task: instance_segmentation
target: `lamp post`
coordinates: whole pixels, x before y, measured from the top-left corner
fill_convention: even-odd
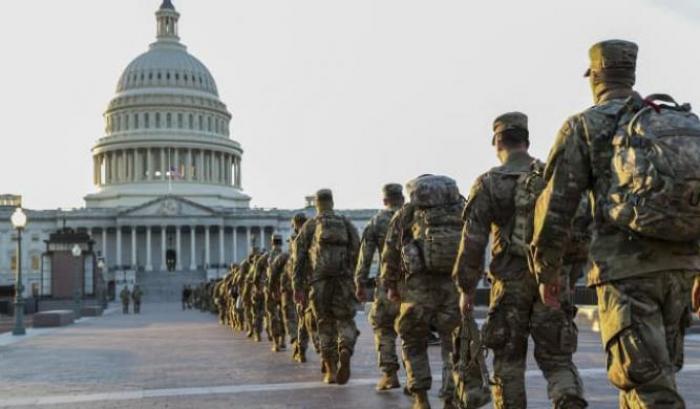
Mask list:
[[[74,313],[76,319],[81,317],[82,304],[81,299],[80,277],[80,273],[83,268],[75,268],[74,287]],[[75,244],[71,251],[72,255],[77,258],[82,255],[82,250],[79,244]]]
[[[16,336],[25,335],[26,331],[24,325],[24,301],[23,297],[22,270],[22,233],[27,223],[27,216],[19,206],[11,217],[11,222],[14,228],[17,232],[16,275],[14,308],[15,324],[12,333]]]
[[[106,264],[103,257],[98,260],[98,267],[100,271],[101,285],[100,285],[102,309],[105,310],[107,309],[107,283]]]

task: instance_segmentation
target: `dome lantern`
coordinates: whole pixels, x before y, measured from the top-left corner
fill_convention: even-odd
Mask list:
[[[157,37],[159,41],[179,41],[178,30],[178,23],[180,15],[179,14],[170,0],[164,0],[158,11],[156,12],[157,24]]]

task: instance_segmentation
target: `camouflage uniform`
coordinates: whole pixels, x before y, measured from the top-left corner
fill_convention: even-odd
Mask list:
[[[264,294],[266,274],[268,253],[263,250],[263,253],[256,257],[251,267],[248,277],[248,285],[250,289],[251,315],[254,331],[254,338],[258,343],[261,339],[262,330],[265,329],[269,340],[271,337],[271,332],[265,314],[265,292]]]
[[[386,379],[376,387],[381,390],[399,386],[396,374],[400,367],[399,360],[396,351],[396,345],[397,333],[394,325],[399,313],[399,306],[388,299],[385,289],[377,282],[374,293],[374,301],[370,310],[368,318],[374,332],[378,364]],[[392,205],[378,212],[370,221],[363,232],[355,275],[355,284],[357,288],[369,288],[370,280],[369,275],[375,252],[381,255],[390,221],[398,208]],[[389,184],[384,187],[385,201],[395,200],[399,207],[403,204],[402,186],[397,184]]]
[[[415,205],[408,203],[398,210],[390,222],[382,254],[381,281],[384,288],[398,290],[402,285],[399,315],[395,325],[398,333],[402,340],[402,348],[403,360],[407,374],[407,390],[417,397],[424,394],[433,385],[427,350],[427,340],[432,325],[440,335],[442,346],[443,374],[443,386],[442,395],[448,399],[454,392],[454,383],[451,375],[452,367],[450,356],[452,335],[462,319],[459,310],[459,296],[457,288],[449,275],[433,274],[429,272],[405,276],[403,269],[402,254],[402,237],[410,237]],[[454,206],[457,217],[461,215],[463,205]]]
[[[136,314],[140,314],[140,310],[142,297],[143,293],[139,286],[135,285],[132,292],[131,296],[133,301],[134,307],[133,305],[134,313]]]
[[[330,275],[322,275],[311,269],[309,299],[309,303],[317,324],[322,357],[326,371],[325,381],[330,384],[336,381],[341,384],[346,383],[350,375],[350,360],[359,332],[354,321],[357,303],[352,275],[353,263],[356,259],[359,245],[359,238],[356,228],[344,217],[335,215],[333,211],[332,192],[324,189],[318,192],[316,196],[318,215],[305,223],[295,241],[294,249],[293,284],[295,294],[306,290],[307,270],[307,263],[311,264],[310,253],[317,245],[323,250],[324,245],[315,239],[316,228],[322,217],[342,219],[347,230],[348,241],[345,245],[346,254],[344,271],[338,271]],[[335,374],[337,363],[339,366]]]
[[[607,367],[609,380],[620,389],[620,408],[685,408],[684,403],[676,388],[675,375],[683,365],[683,335],[689,323],[691,277],[700,273],[700,256],[697,242],[673,242],[645,238],[616,228],[603,213],[611,178],[610,167],[613,148],[609,137],[617,127],[616,117],[627,97],[633,95],[637,48],[634,43],[614,40],[596,44],[590,49],[591,64],[589,72],[596,105],[568,119],[560,130],[550,154],[545,174],[547,185],[537,204],[533,259],[538,282],[544,284],[555,283],[558,278],[563,252],[561,237],[567,237],[578,199],[582,193],[590,191],[594,199],[594,217],[588,284],[597,289],[602,342],[608,356]]]
[[[492,284],[488,319],[483,329],[484,344],[494,352],[494,371],[492,393],[494,408],[527,408],[525,378],[528,338],[531,333],[535,345],[534,356],[548,383],[548,394],[555,408],[585,408],[587,404],[583,398],[583,385],[572,359],[576,343],[577,332],[573,323],[573,311],[567,285],[562,293],[562,310],[554,310],[544,305],[539,299],[537,283],[529,270],[524,247],[520,254],[512,237],[517,221],[516,186],[520,177],[542,165],[524,150],[516,150],[503,154],[504,163],[479,177],[471,190],[465,212],[465,225],[453,277],[461,292],[472,294],[483,274],[484,256],[491,235],[492,255],[489,271]],[[523,143],[527,143],[527,117],[520,113],[507,113],[496,118],[494,125],[495,138],[500,138],[503,132],[520,131]]]
[[[273,351],[277,352],[285,348],[285,341],[286,339],[282,319],[280,281],[280,270],[277,268],[273,275],[273,266],[276,260],[284,254],[281,249],[282,243],[282,237],[279,235],[274,235],[272,240],[273,244],[272,250],[265,256],[265,262],[259,267],[265,271],[260,273],[265,275],[264,279],[265,309],[266,316],[270,329],[273,340]]]
[[[123,314],[128,314],[129,312],[129,307],[131,294],[128,288],[128,287],[125,286],[120,293],[120,298],[122,303],[123,309]]]
[[[252,287],[251,283],[254,272],[253,270],[255,261],[260,254],[257,248],[253,245],[253,250],[240,265],[238,282],[241,293],[242,304],[243,308],[243,317],[248,337],[252,337],[255,333],[259,334],[262,330],[262,328],[258,328],[254,319],[254,305],[252,295]]]

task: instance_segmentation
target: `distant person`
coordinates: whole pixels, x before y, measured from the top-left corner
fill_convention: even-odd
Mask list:
[[[187,309],[188,300],[190,292],[188,285],[184,284],[183,285],[183,286],[181,294],[181,299],[182,309],[183,311]]]
[[[132,292],[131,297],[133,301],[134,307],[133,305],[134,313],[136,314],[140,314],[140,310],[143,293],[139,286],[135,285]]]
[[[131,295],[131,294],[127,285],[121,290],[120,294],[120,298],[122,303],[123,310],[123,314],[129,314],[129,306]]]

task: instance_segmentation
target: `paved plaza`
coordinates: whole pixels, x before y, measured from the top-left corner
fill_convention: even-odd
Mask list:
[[[364,314],[359,314],[357,320],[362,332],[353,365],[353,379],[347,387],[327,386],[320,383],[319,360],[312,352],[308,364],[292,364],[288,353],[271,354],[267,342],[257,344],[218,325],[215,316],[197,311],[181,311],[178,304],[146,304],[142,315],[122,315],[113,310],[105,317],[82,320],[74,326],[57,329],[31,331],[26,338],[18,340],[6,334],[0,336],[0,408],[106,409],[111,408],[266,408],[335,408],[342,409],[379,408],[409,408],[411,403],[399,390],[377,394],[373,388],[377,375],[371,333]],[[580,351],[576,356],[592,409],[616,408],[616,393],[608,384],[603,370],[604,360],[597,334],[584,329],[580,339]],[[688,337],[686,370],[680,374],[678,381],[690,408],[700,408],[700,391],[692,388],[700,383],[700,336],[694,335]],[[548,408],[544,380],[532,361],[527,374],[530,408]],[[436,378],[432,394],[436,394],[439,387],[439,347],[432,347],[433,368]],[[442,407],[434,396],[434,407]]]

